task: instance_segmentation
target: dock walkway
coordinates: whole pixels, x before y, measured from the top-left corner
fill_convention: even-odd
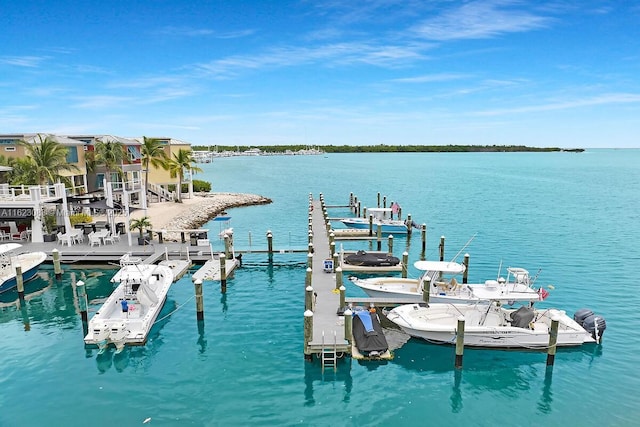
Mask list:
[[[327,234],[325,221],[323,215],[321,200],[312,200],[313,210],[311,214],[311,222],[313,234],[313,245],[314,251],[312,265],[312,280],[311,284],[316,295],[313,316],[313,333],[312,338],[308,344],[308,351],[315,352],[321,352],[326,348],[335,344],[336,351],[350,353],[351,347],[345,336],[344,317],[337,315],[340,303],[340,296],[336,289],[336,276],[334,272],[328,273],[324,271],[324,261],[332,259],[330,252],[329,238]]]

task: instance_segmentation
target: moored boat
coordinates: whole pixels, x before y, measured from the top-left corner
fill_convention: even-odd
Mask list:
[[[139,259],[133,259],[125,255],[121,261],[121,268],[110,281],[120,283],[89,322],[88,332],[84,339],[86,344],[96,344],[101,351],[111,344],[115,346],[117,351],[122,351],[125,345],[142,345],[146,342],[148,334],[163,306],[169,289],[173,281],[173,272],[169,267],[160,265],[146,264],[141,264]]]
[[[417,304],[402,305],[391,310],[387,315],[388,319],[397,325],[406,333],[413,337],[436,343],[456,344],[458,319],[465,319],[464,338],[464,346],[497,348],[543,349],[548,347],[552,320],[558,320],[557,346],[577,346],[587,343],[599,342],[607,326],[604,318],[591,315],[589,319],[593,322],[594,326],[590,332],[584,327],[585,319],[578,319],[569,317],[564,311],[551,308],[545,309],[537,309],[523,306],[517,309],[508,309],[496,302],[485,304],[432,304],[428,306]]]
[[[417,269],[423,271],[419,279],[413,279],[394,277],[385,277],[361,279],[354,277],[349,278],[353,283],[362,289],[371,297],[400,298],[404,300],[410,299],[418,303],[423,302],[425,290],[428,290],[429,302],[446,303],[473,303],[481,301],[496,300],[506,304],[513,304],[517,302],[534,302],[544,299],[548,293],[540,288],[535,289],[526,269],[508,267],[507,272],[507,279],[500,277],[496,280],[488,280],[483,283],[463,284],[461,279],[456,279],[456,275],[462,274],[465,270],[465,266],[461,263],[441,261],[418,261],[413,264]]]
[[[0,293],[7,291],[16,287],[17,283],[16,276],[16,266],[21,265],[23,281],[27,282],[35,277],[41,264],[46,260],[46,253],[40,251],[17,253],[23,245],[16,243],[6,243],[0,245]]]
[[[412,224],[407,224],[406,221],[398,219],[391,219],[392,209],[388,208],[371,208],[367,211],[372,217],[372,223],[373,233],[376,233],[379,225],[383,234],[407,234],[409,229]],[[340,220],[347,227],[358,229],[369,229],[370,225],[370,221],[369,218],[344,218]]]

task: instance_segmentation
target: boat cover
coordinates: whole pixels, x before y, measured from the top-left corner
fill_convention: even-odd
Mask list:
[[[534,310],[523,306],[517,310],[511,313],[511,323],[513,327],[527,328],[530,322],[534,319],[535,315]]]
[[[356,346],[361,353],[366,356],[373,352],[383,353],[388,350],[388,344],[382,330],[377,314],[364,310],[358,310],[353,312],[353,318],[352,331]],[[364,317],[366,324],[371,328],[368,332],[362,317]]]
[[[394,266],[400,263],[400,259],[396,257],[387,254],[373,253],[368,253],[364,251],[359,251],[354,254],[349,255],[344,258],[345,262],[351,265],[362,266]]]

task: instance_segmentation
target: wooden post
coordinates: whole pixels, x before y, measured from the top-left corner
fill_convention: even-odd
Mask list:
[[[353,213],[354,207],[354,197],[353,192],[351,192],[349,198],[349,208]]]
[[[336,288],[334,289],[340,289],[343,285],[343,272],[341,267],[337,267],[336,269],[335,267],[336,277]],[[342,304],[341,307],[343,306]]]
[[[381,247],[382,231],[382,226],[383,225],[379,224],[377,226],[377,231],[376,235],[377,239],[377,251],[381,251]]]
[[[362,218],[366,218],[367,216],[367,209],[366,205],[363,209]]]
[[[16,265],[15,269],[16,281],[16,285],[18,293],[19,300],[22,301],[24,300],[24,282],[23,277],[22,268],[20,265]]]
[[[232,258],[231,247],[231,236],[225,234],[224,237],[225,255],[227,259],[231,259]]]
[[[305,310],[309,310],[313,311],[313,289],[310,285],[305,288]]]
[[[421,259],[424,260],[426,259],[427,237],[427,228],[426,224],[423,223],[421,229]]]
[[[391,215],[391,219],[394,219],[394,212],[392,208]],[[394,204],[394,203],[392,200],[390,203],[390,207],[393,208]]]
[[[464,256],[463,265],[464,263],[465,269],[463,273],[463,277],[462,282],[463,284],[467,284],[468,282],[468,275],[469,261],[469,257],[470,257],[468,253],[467,252]]]
[[[393,254],[393,235],[389,235],[388,240],[388,254],[392,256]]]
[[[267,239],[268,247],[268,253],[270,257],[273,255],[273,236],[270,230],[268,230],[266,235]]]
[[[313,244],[313,232],[310,230],[308,233],[308,242],[311,244]]]
[[[312,284],[312,267],[311,269],[310,267],[306,269],[305,282],[305,287],[313,285]]]
[[[333,261],[333,272],[335,273],[337,268],[341,268],[338,265],[339,260],[339,256],[338,253],[334,252],[332,257]]]
[[[305,310],[304,315],[304,334],[305,350],[304,352],[306,360],[312,360],[313,355],[308,348],[309,343],[313,340],[313,312],[310,310]]]
[[[161,230],[157,232],[158,236],[159,242],[161,245],[163,242],[163,231]]]
[[[406,222],[407,228],[407,233],[409,237],[412,233],[412,228],[413,230],[412,223],[411,214],[409,214],[408,213]]]
[[[352,337],[352,326],[353,316],[352,318],[353,313],[352,313],[351,309],[347,308],[344,312],[345,337],[346,340],[350,343],[352,343],[353,338]]]
[[[445,236],[441,236],[440,239],[439,249],[440,257],[440,261],[444,261],[444,254],[445,240]]]
[[[335,249],[335,235],[332,229],[329,233],[329,243],[331,249],[332,245]]]
[[[181,243],[184,243],[182,244],[186,243],[185,232],[183,231],[181,231]]]
[[[557,340],[559,323],[559,319],[556,316],[552,317],[551,326],[549,337],[548,351],[547,355],[546,366],[553,366],[557,349]]]
[[[381,195],[379,191],[377,194],[377,206],[378,208],[380,207]]]
[[[428,278],[424,278],[423,285],[423,301],[428,305],[430,301],[431,282]]]
[[[309,254],[313,254],[314,252],[314,247],[313,243],[310,242],[308,245],[308,252]]]
[[[361,211],[361,203],[359,200],[357,203],[357,211],[356,216],[359,217],[360,217]]]
[[[332,258],[336,253],[336,246],[335,242],[331,242],[329,246],[329,254]]]
[[[386,208],[387,203],[386,196],[383,196],[383,208]]]
[[[195,289],[195,293],[196,309],[197,320],[200,321],[204,320],[203,298],[202,285],[202,280],[199,279],[194,282]]]
[[[227,277],[226,270],[226,256],[223,252],[219,255],[220,267],[221,288],[221,292],[224,293],[226,292]]]
[[[398,204],[398,209],[397,218],[399,221],[402,217],[402,209]]]
[[[462,368],[463,361],[464,345],[465,317],[461,315],[458,319],[457,325],[456,348],[455,353],[456,351],[455,362],[455,368],[459,369]]]
[[[311,269],[313,264],[313,255],[312,253],[308,253],[307,256],[307,268]]]
[[[60,254],[58,250],[54,248],[52,252],[52,256],[54,265],[54,272],[56,280],[60,280],[62,277],[62,271],[61,267]]]
[[[76,291],[78,302],[78,308],[80,312],[83,324],[88,322],[88,318],[87,309],[88,305],[85,284],[83,281],[78,281],[76,284]]]
[[[369,236],[372,237],[373,235],[373,215],[370,214],[369,217]]]
[[[406,250],[402,255],[402,278],[407,278],[408,276],[408,253]]]

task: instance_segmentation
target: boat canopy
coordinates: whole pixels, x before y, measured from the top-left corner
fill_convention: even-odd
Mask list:
[[[462,264],[454,262],[440,261],[417,261],[414,263],[414,267],[422,271],[436,271],[441,272],[447,274],[459,274],[465,272],[465,266]]]

